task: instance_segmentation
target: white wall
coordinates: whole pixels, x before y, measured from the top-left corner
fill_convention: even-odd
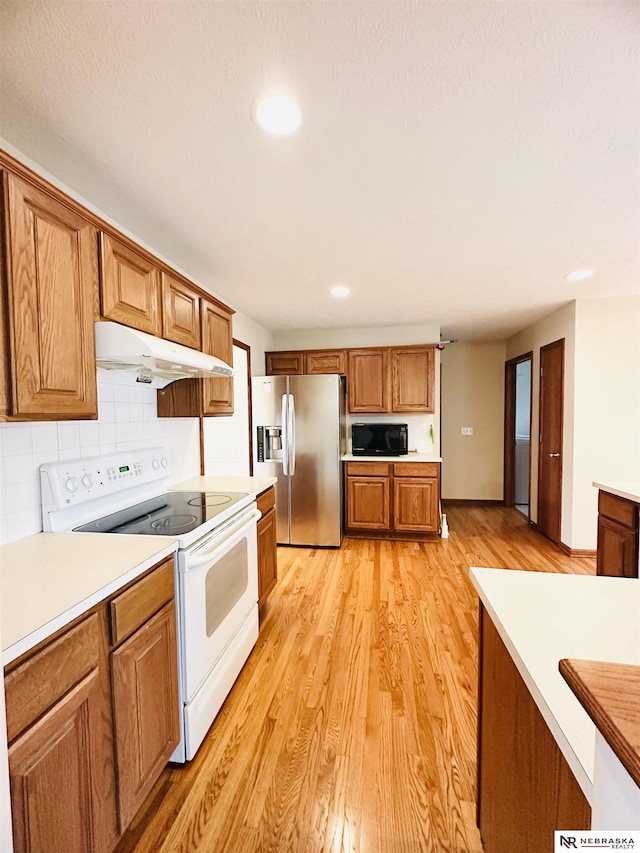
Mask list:
[[[503,500],[504,370],[506,347],[504,342],[471,342],[447,346],[442,354],[442,488],[442,499],[475,500]],[[461,433],[461,427],[473,427],[473,435],[464,437]]]
[[[207,417],[203,419],[204,433],[204,473],[208,476],[248,476],[250,471],[249,447],[248,364],[247,351],[235,345],[233,349],[234,387],[234,412],[232,416],[214,417]]]
[[[156,390],[144,387],[112,385],[98,379],[98,420],[0,424],[0,544],[42,531],[39,467],[42,463],[152,446],[165,446],[169,448],[174,471],[173,480],[177,481],[198,475],[200,471],[200,458],[198,420],[194,418],[165,419],[157,417]]]
[[[539,437],[539,396],[540,348],[559,339],[565,338],[564,391],[564,419],[563,456],[561,541],[570,547],[590,547],[574,545],[571,534],[573,510],[572,504],[574,421],[575,330],[576,302],[570,302],[506,341],[506,360],[511,359],[532,351],[532,440],[530,497],[530,516],[533,521],[537,521],[538,475],[538,459],[536,450]]]
[[[640,295],[602,299],[579,300],[576,305],[574,412],[575,433],[572,489],[573,497],[573,511],[569,538],[576,548],[595,548],[597,525],[597,491],[592,485],[593,481],[640,482]]]
[[[250,350],[251,374],[255,376],[265,375],[265,352],[274,349],[274,337],[272,333],[243,313],[239,312],[233,315],[233,338],[249,346]]]

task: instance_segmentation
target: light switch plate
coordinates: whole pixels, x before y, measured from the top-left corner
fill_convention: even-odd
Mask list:
[[[473,428],[471,427],[462,427],[461,430],[461,434],[466,436],[470,436],[473,435]]]

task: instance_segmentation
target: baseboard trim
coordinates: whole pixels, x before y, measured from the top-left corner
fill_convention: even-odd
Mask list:
[[[577,558],[582,557],[595,558],[597,555],[597,551],[590,549],[573,549],[561,542],[560,542],[558,546],[563,553],[570,557],[575,557]]]
[[[492,506],[496,507],[500,506],[504,506],[504,500],[493,500],[471,499],[445,499],[443,498],[441,502],[443,506]]]

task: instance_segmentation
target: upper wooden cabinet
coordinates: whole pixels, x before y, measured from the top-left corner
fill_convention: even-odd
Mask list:
[[[348,407],[350,412],[373,413],[384,413],[389,412],[388,349],[357,349],[348,351]]]
[[[269,352],[265,353],[266,361],[266,375],[300,375],[304,373],[304,352]]]
[[[201,345],[200,295],[186,283],[163,271],[161,275],[163,312],[162,335],[165,339],[199,350]]]
[[[100,262],[101,266],[100,289],[101,314],[106,319],[121,323],[156,336],[161,336],[160,291],[160,277],[158,268],[149,256],[104,232],[100,232]]]
[[[9,173],[3,173],[4,241],[3,267],[6,273],[6,304],[0,305],[4,315],[0,320],[4,381],[0,397],[0,418],[53,420],[97,417],[97,401],[94,326],[94,308],[97,291],[97,244],[96,229],[76,212],[51,195]]]
[[[229,365],[233,364],[233,346],[232,319],[230,314],[217,304],[204,299],[201,304],[202,316],[202,347],[204,352],[216,356]],[[207,378],[203,380],[203,415],[233,414],[233,377],[221,377],[219,378]]]
[[[304,374],[346,374],[347,368],[347,357],[346,350],[340,350],[333,349],[329,350],[325,350],[305,351],[304,356]]]
[[[417,412],[434,413],[434,347],[426,347],[422,349],[416,348],[400,348],[391,350],[391,412]]]

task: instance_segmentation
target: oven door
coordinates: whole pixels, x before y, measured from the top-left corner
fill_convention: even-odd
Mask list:
[[[198,690],[234,638],[258,599],[257,542],[256,522],[260,514],[253,503],[249,508],[185,551],[178,552],[178,624],[180,639],[180,671],[182,700],[186,705]]]

